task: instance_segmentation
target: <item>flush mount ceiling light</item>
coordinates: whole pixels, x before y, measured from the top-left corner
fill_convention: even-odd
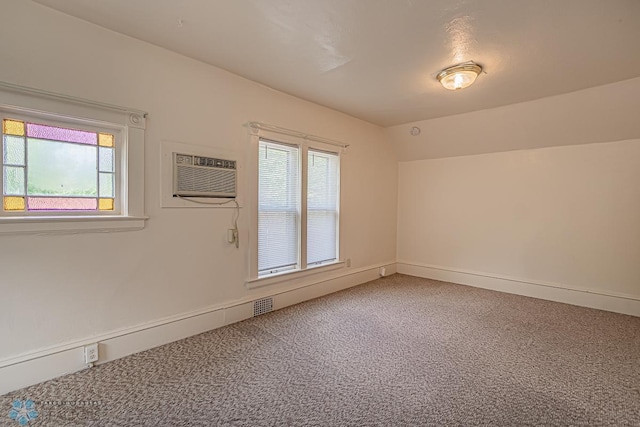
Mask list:
[[[478,75],[482,70],[481,66],[473,62],[468,62],[447,68],[438,73],[437,78],[439,82],[443,85],[443,87],[449,90],[456,90],[466,88],[474,83]]]

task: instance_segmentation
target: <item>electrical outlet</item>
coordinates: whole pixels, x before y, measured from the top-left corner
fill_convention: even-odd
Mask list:
[[[84,349],[85,363],[90,364],[91,364],[98,361],[99,357],[98,343],[94,343],[85,346]]]
[[[351,267],[351,260],[352,259],[348,258],[346,260],[346,267]]]

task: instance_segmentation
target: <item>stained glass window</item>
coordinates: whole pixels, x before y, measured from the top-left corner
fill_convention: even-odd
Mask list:
[[[54,211],[113,211],[115,206],[115,139],[113,134],[96,132],[28,122],[15,119],[4,119],[2,128],[3,194],[3,208],[5,212]]]

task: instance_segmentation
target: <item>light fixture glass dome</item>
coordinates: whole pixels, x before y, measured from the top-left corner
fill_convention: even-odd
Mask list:
[[[443,86],[445,88],[449,90],[456,90],[466,88],[474,83],[478,75],[482,70],[481,66],[472,62],[461,64],[442,70],[437,76],[437,78]]]

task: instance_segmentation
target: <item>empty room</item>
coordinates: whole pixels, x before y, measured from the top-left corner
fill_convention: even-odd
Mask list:
[[[0,220],[0,426],[640,426],[640,0],[0,0],[0,114],[2,122],[2,200]]]

